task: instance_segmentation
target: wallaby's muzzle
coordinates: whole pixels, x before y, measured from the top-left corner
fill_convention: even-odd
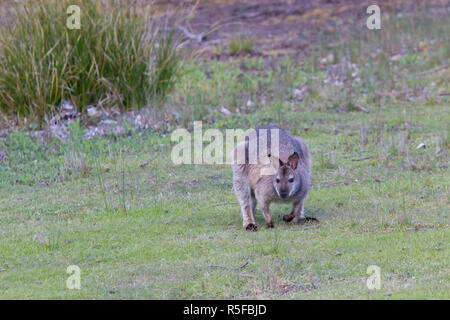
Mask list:
[[[287,191],[280,191],[280,193],[279,194],[281,198],[286,198],[289,194],[289,192]]]

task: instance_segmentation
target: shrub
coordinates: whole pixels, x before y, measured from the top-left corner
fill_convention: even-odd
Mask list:
[[[154,18],[146,16],[137,6],[125,6],[121,0],[102,1],[98,0],[69,1],[65,0],[25,0],[15,7],[15,23],[11,26],[0,27],[0,111],[9,117],[24,123],[36,122],[40,126],[63,100],[70,100],[81,113],[90,104],[99,105],[105,108],[118,105],[121,110],[138,109],[149,103],[161,103],[173,85],[182,60],[177,49],[177,42],[172,33],[162,32]],[[81,28],[70,30],[66,25],[68,15],[66,11],[71,4],[77,4],[81,10]]]

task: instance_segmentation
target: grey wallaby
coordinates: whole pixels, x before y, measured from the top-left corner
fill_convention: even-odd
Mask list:
[[[282,217],[285,222],[301,223],[305,221],[304,210],[304,203],[308,194],[312,161],[306,144],[299,138],[292,137],[281,128],[274,126],[268,126],[259,128],[247,134],[244,140],[237,144],[233,151],[233,162],[231,166],[233,173],[233,187],[241,208],[241,216],[243,220],[243,227],[248,231],[257,231],[257,227],[253,216],[257,203],[261,208],[268,228],[273,228],[273,224],[269,210],[271,202],[286,203],[293,203],[293,210]]]

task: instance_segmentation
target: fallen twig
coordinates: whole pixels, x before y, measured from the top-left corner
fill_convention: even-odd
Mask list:
[[[361,106],[356,104],[357,105],[352,106],[355,107],[353,108],[359,111],[366,112],[364,113],[369,113],[369,110]]]
[[[243,273],[239,273],[237,274],[238,278],[242,277],[246,278],[244,277],[249,278],[255,278],[256,276],[249,274]]]
[[[223,203],[219,203],[209,206],[200,208],[196,208],[197,210],[198,211],[199,211],[210,208],[220,206],[230,205],[239,204],[238,202],[225,202]]]
[[[373,158],[373,156],[367,156],[365,157],[364,157],[356,159],[352,159],[352,161],[360,161],[367,160]]]
[[[321,226],[318,224],[311,226],[305,226],[301,228],[303,229],[311,229],[318,228]]]
[[[291,283],[286,286],[292,287],[304,289],[310,289],[308,288],[316,289],[320,286],[320,282],[316,282],[318,283],[307,283],[303,284]]]
[[[180,25],[180,26],[176,27],[180,30],[185,34],[185,36],[191,39],[193,39],[200,43],[204,41],[206,39],[206,35],[203,33],[197,34],[199,35],[194,34],[189,31],[184,27]]]
[[[208,265],[208,267],[215,268],[222,268],[231,270],[233,269],[225,266],[219,265]]]
[[[209,265],[206,267],[215,268],[223,268],[229,270],[239,270],[245,268],[249,263],[248,259],[244,264],[238,267],[229,267],[221,265]]]
[[[144,167],[150,164],[150,161],[147,161],[141,164],[140,163],[140,167]]]
[[[344,181],[340,181],[329,183],[327,183],[319,184],[317,187],[324,188],[325,188],[337,185],[342,184],[348,183],[348,181],[344,180],[346,181],[342,180]],[[317,186],[312,185],[311,188],[313,188]]]
[[[426,74],[431,73],[442,70],[447,68],[447,65],[443,65],[436,67],[429,70],[427,70],[414,74],[417,75],[422,75]]]

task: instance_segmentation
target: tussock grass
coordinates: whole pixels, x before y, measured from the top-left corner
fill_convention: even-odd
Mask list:
[[[251,53],[253,49],[253,43],[251,40],[244,36],[240,36],[236,38],[235,38],[230,42],[229,47],[229,51],[231,55],[250,53]]]
[[[180,61],[176,46],[177,42],[172,33],[163,32],[159,25],[148,15],[142,12],[142,8],[131,6],[115,0],[105,2],[93,0],[80,1],[26,0],[15,6],[16,21],[12,26],[0,28],[0,110],[9,117],[24,123],[34,123],[41,125],[51,114],[63,99],[72,101],[78,110],[82,112],[90,103],[106,108],[117,104],[121,110],[139,109],[149,103],[156,104],[163,101],[175,81]],[[72,4],[80,5],[81,13],[81,28],[72,30],[66,27],[67,9]]]

